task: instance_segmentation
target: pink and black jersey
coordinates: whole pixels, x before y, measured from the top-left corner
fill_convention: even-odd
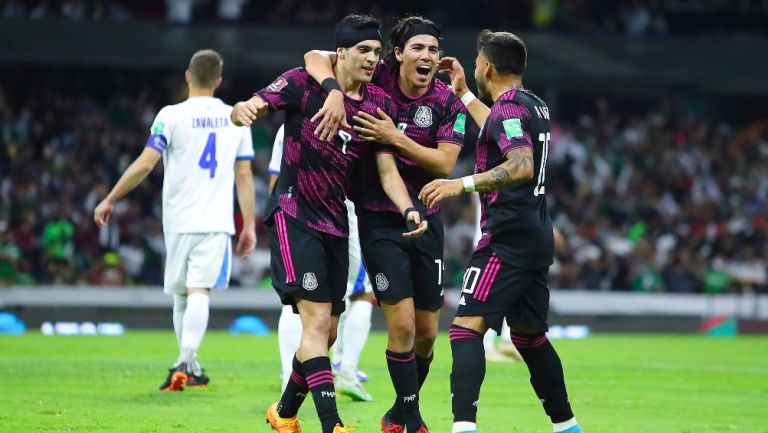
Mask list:
[[[433,80],[425,94],[416,98],[411,98],[403,94],[398,84],[399,72],[391,68],[382,61],[378,64],[372,80],[392,97],[397,108],[397,116],[392,118],[399,129],[415,142],[425,147],[436,148],[438,142],[447,142],[462,146],[464,139],[466,116],[466,110],[460,99],[455,96],[448,85],[438,80]],[[423,186],[437,178],[428,171],[418,166],[406,156],[395,151],[399,172],[404,181],[415,206],[425,209],[418,199],[418,195]],[[366,188],[360,199],[361,207],[366,210],[400,212],[397,208],[386,196],[377,177],[369,176],[366,179]],[[439,206],[428,210],[429,215],[439,212]]]
[[[488,171],[505,162],[509,153],[514,150],[527,147],[532,149],[534,157],[534,176],[530,181],[515,187],[480,194],[482,211],[481,222],[482,236],[478,244],[478,250],[490,245],[501,258],[521,267],[538,268],[549,266],[552,262],[554,249],[551,220],[548,214],[545,193],[547,180],[546,175],[546,163],[550,137],[549,112],[546,103],[528,89],[512,89],[502,94],[493,105],[489,115],[479,134],[476,151],[476,173]]]
[[[353,129],[341,128],[332,141],[322,141],[313,134],[316,124],[309,120],[322,106],[328,93],[301,67],[284,72],[268,86],[255,93],[269,104],[270,111],[284,111],[286,115],[285,125],[284,148],[279,177],[269,201],[266,215],[269,216],[278,208],[308,227],[321,232],[341,237],[348,237],[348,226],[347,209],[344,201],[353,183],[358,181],[361,159],[375,152],[373,145],[359,137]],[[376,110],[379,106],[390,115],[394,115],[394,105],[390,97],[374,84],[363,84],[361,101],[345,97],[345,106],[348,119],[362,111],[376,115]]]

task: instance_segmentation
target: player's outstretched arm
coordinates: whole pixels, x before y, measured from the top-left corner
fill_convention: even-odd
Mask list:
[[[390,199],[398,208],[405,218],[409,232],[403,233],[403,237],[416,237],[422,235],[427,229],[427,221],[421,219],[420,213],[413,207],[413,203],[408,193],[406,186],[399,173],[394,155],[386,153],[381,153],[377,155],[377,166],[382,186],[385,192]]]
[[[306,69],[310,76],[318,82],[329,94],[320,110],[311,118],[311,123],[320,120],[313,133],[322,140],[332,140],[341,125],[349,128],[346,118],[346,114],[344,106],[344,95],[335,79],[333,68],[336,58],[336,52],[313,50],[304,55]]]
[[[475,191],[482,192],[494,191],[512,187],[531,180],[534,173],[533,150],[527,146],[510,151],[507,155],[507,160],[498,166],[488,171],[472,175],[459,179],[437,179],[425,185],[420,193],[419,198],[427,207],[431,208],[440,203],[443,199],[453,197],[465,192],[471,192]]]
[[[250,126],[257,118],[267,114],[269,110],[268,105],[261,97],[255,95],[248,100],[239,102],[235,104],[230,115],[230,119],[236,126]]]
[[[248,256],[253,252],[256,243],[255,224],[255,194],[251,164],[251,159],[235,161],[235,182],[238,201],[243,218],[243,225],[236,249],[236,253],[244,257]]]
[[[455,57],[442,57],[438,63],[438,72],[449,76],[454,94],[459,97],[467,108],[467,110],[478,126],[482,127],[490,113],[490,108],[472,94],[467,86],[465,73],[463,67]]]
[[[125,171],[107,196],[97,206],[94,210],[94,220],[97,225],[106,225],[113,210],[114,204],[140,184],[152,170],[161,158],[162,154],[153,148],[145,147],[141,154],[131,164]]]
[[[419,166],[438,177],[447,177],[453,169],[461,149],[457,144],[446,142],[439,142],[437,148],[429,148],[418,144],[396,127],[393,121],[381,108],[377,108],[377,117],[365,112],[360,111],[353,119],[357,124],[354,128],[363,139],[382,144],[395,146]]]

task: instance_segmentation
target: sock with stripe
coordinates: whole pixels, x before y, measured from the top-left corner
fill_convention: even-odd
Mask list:
[[[389,373],[396,393],[396,401],[394,407],[395,413],[390,412],[390,419],[399,424],[405,424],[408,431],[416,432],[420,428],[423,423],[419,409],[419,392],[418,374],[415,353],[411,350],[404,352],[395,352],[387,350],[385,351]]]
[[[527,335],[511,334],[512,341],[522,357],[528,368],[530,375],[530,382],[536,394],[542,403],[545,411],[550,418],[553,424],[566,422],[574,418],[568,398],[561,361],[554,348],[544,333],[533,335]]]
[[[480,390],[485,374],[485,354],[483,344],[483,334],[474,330],[451,324],[449,331],[453,362],[450,378],[454,423],[476,423],[477,410]]]
[[[306,381],[313,398],[317,412],[322,428],[322,433],[332,433],[336,424],[344,426],[338,414],[335,396],[336,395],[329,356],[322,356],[307,360],[302,363],[302,368],[304,372]]]
[[[278,414],[281,418],[291,418],[296,416],[308,393],[309,389],[303,372],[302,365],[294,355],[292,362],[292,371],[281,398],[277,406]]]

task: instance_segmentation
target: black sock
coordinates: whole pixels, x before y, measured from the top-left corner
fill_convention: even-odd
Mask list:
[[[310,359],[302,363],[302,366],[307,384],[312,394],[315,405],[322,428],[322,433],[332,433],[336,424],[343,425],[338,414],[335,397],[335,390],[329,357],[323,356]]]
[[[296,416],[300,407],[305,399],[309,391],[303,371],[302,365],[294,355],[291,377],[288,382],[278,405],[278,415],[282,418],[290,418]]]
[[[449,332],[453,361],[450,379],[451,383],[452,407],[455,422],[476,422],[477,408],[480,390],[485,374],[485,354],[483,344],[483,334],[473,330],[455,325],[451,325]]]
[[[434,352],[427,358],[422,358],[416,355],[416,361],[419,389],[420,391],[429,372],[430,366],[434,358]],[[400,424],[403,424],[402,417],[399,411],[398,404],[397,406],[398,398],[389,411],[390,419]]]
[[[512,334],[512,341],[528,367],[530,375],[530,381],[547,414],[551,419],[553,423],[564,422],[574,417],[568,399],[561,361],[554,348],[548,340],[545,334],[531,335],[520,335]]]
[[[419,411],[418,376],[415,353],[411,350],[407,352],[394,352],[386,350],[386,356],[388,368],[396,394],[395,413],[397,418],[391,418],[399,424],[405,424],[409,432],[416,432],[421,426],[423,422]]]
[[[419,390],[422,387],[427,377],[429,372],[430,366],[434,358],[434,350],[427,358],[422,358],[417,355],[416,358],[418,377]]]

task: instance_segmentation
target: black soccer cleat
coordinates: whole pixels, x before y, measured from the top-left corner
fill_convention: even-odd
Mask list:
[[[189,373],[185,384],[187,387],[194,388],[204,387],[208,385],[211,379],[205,374],[203,369],[200,375],[194,375],[196,374]]]
[[[186,363],[182,363],[177,366],[173,368],[169,369],[168,375],[164,383],[158,388],[162,391],[183,391],[189,376],[187,373]]]

